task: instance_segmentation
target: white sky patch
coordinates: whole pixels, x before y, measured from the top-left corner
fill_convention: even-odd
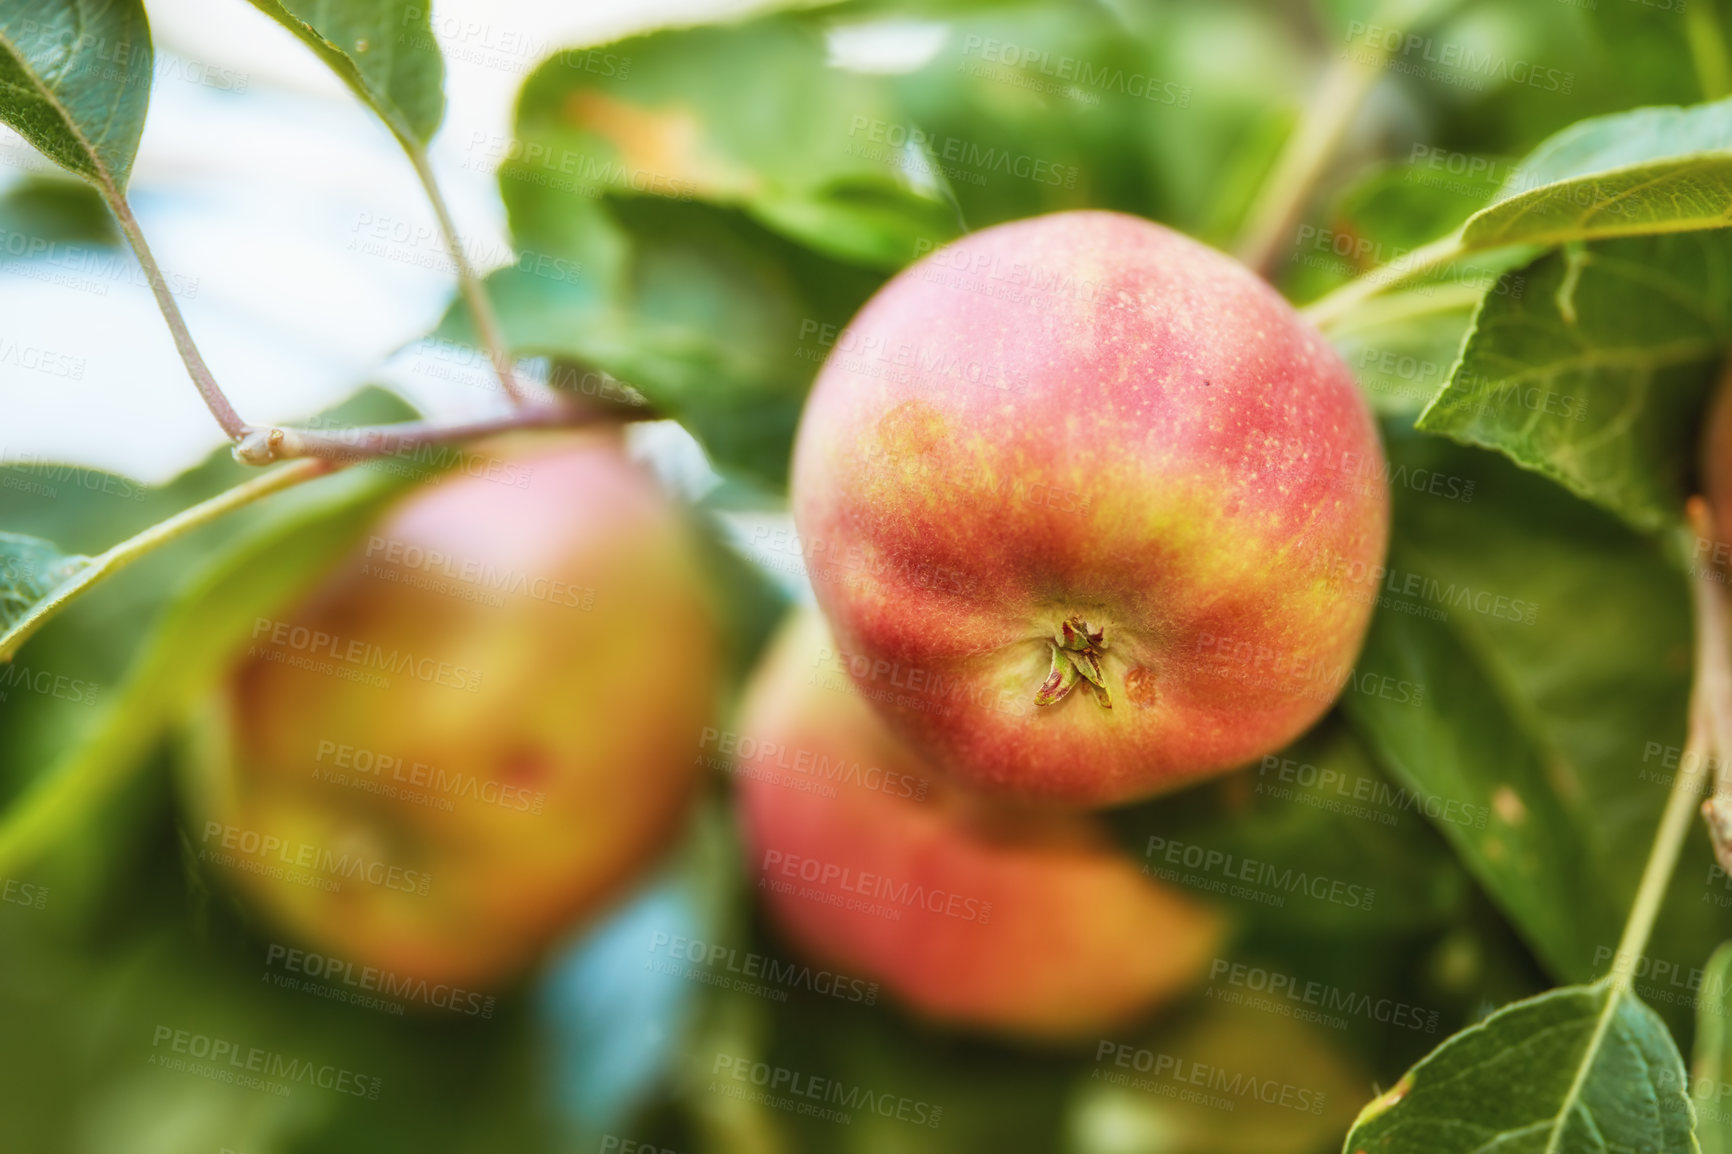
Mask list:
[[[833,27],[828,34],[828,62],[833,66],[860,73],[877,74],[905,74],[922,68],[938,54],[949,34],[949,27],[945,23],[910,19],[892,19]]]

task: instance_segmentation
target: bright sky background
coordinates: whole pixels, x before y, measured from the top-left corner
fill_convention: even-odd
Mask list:
[[[472,412],[498,403],[486,371],[402,350],[435,325],[453,289],[448,273],[415,263],[439,259],[431,245],[389,238],[431,235],[432,215],[406,161],[383,128],[296,39],[243,0],[151,0],[159,72],[131,189],[134,206],[161,266],[187,289],[180,302],[196,341],[242,415],[254,421],[292,421],[335,402],[369,379],[393,381],[433,414]],[[162,482],[210,453],[223,439],[197,397],[130,254],[103,259],[104,272],[79,271],[76,254],[59,253],[59,261],[0,262],[0,460],[55,459],[110,468],[150,482]],[[524,75],[555,48],[601,42],[629,32],[755,6],[751,0],[455,0],[433,3],[434,26],[447,58],[448,111],[432,158],[470,253],[489,268],[510,260],[492,168],[475,145],[509,132],[512,101]],[[0,188],[47,164],[17,137],[0,127]],[[47,353],[61,374],[22,367]]]

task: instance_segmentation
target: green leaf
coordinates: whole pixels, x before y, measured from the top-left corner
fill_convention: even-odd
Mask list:
[[[1501,451],[1525,467],[1538,471],[1645,530],[1679,522],[1690,489],[1689,468],[1694,458],[1694,426],[1717,366],[1732,341],[1732,237],[1722,234],[1637,238],[1548,254],[1528,266],[1485,299],[1451,380],[1420,417],[1418,428]]]
[[[1541,144],[1514,172],[1500,194],[1501,201],[1474,215],[1465,226],[1462,243],[1470,249],[1517,244],[1553,245],[1569,241],[1719,228],[1732,224],[1732,102],[1723,101],[1686,108],[1651,108],[1579,122]]]
[[[0,875],[6,874],[50,845],[82,812],[108,794],[144,758],[163,729],[218,674],[259,616],[286,602],[323,572],[376,514],[380,503],[401,488],[403,480],[361,465],[284,495],[251,530],[220,556],[170,604],[127,677],[99,719],[88,725],[57,765],[40,774],[0,819]]]
[[[958,231],[955,213],[941,189],[940,158],[927,157],[911,138],[884,79],[829,67],[821,30],[793,16],[778,15],[745,23],[662,32],[617,42],[602,50],[561,52],[531,75],[521,94],[511,156],[528,178],[590,195],[655,196],[739,207],[768,227],[826,255],[893,269],[910,260],[920,239],[947,239]]]
[[[987,4],[931,31],[933,54],[920,68],[887,77],[896,117],[887,123],[847,126],[858,147],[882,150],[900,135],[920,131],[929,166],[969,229],[1069,209],[1105,208],[1147,215],[1196,232],[1181,198],[1200,191],[1205,213],[1227,213],[1237,207],[1231,173],[1222,172],[1248,152],[1236,134],[1222,132],[1222,120],[1193,105],[1193,100],[1241,101],[1260,116],[1271,111],[1268,99],[1248,98],[1243,86],[1268,84],[1268,76],[1253,74],[1264,52],[1292,52],[1267,23],[1244,17],[1229,34],[1247,67],[1212,79],[1206,89],[1188,82],[1199,53],[1208,51],[1191,38],[1217,34],[1219,26],[1179,5],[1133,10],[1090,3]],[[1006,46],[1039,47],[1040,52],[1013,52]]]
[[[417,0],[251,0],[252,4],[291,31],[320,57],[385,123],[400,142],[426,145],[437,131],[444,113],[443,60],[430,25],[431,5]]]
[[[1727,1017],[1729,1011],[1726,996],[1732,982],[1732,941],[1717,947],[1702,971],[1697,1002],[1696,1034],[1692,1066],[1692,1096],[1698,1117],[1698,1136],[1703,1154],[1732,1154],[1732,1112],[1725,1098],[1732,1093],[1732,1039],[1729,1035]]]
[[[1343,704],[1397,780],[1446,806],[1473,814],[1474,821],[1437,824],[1484,887],[1554,973],[1586,974],[1596,943],[1615,933],[1619,918],[1599,890],[1584,891],[1581,880],[1590,868],[1585,843],[1548,776],[1542,755],[1525,732],[1510,703],[1502,700],[1476,655],[1455,633],[1401,612],[1379,613],[1363,650],[1360,663],[1426,689],[1423,702],[1405,709],[1373,696],[1350,695]],[[1393,574],[1426,573],[1415,567],[1415,555],[1397,542],[1387,562]]]
[[[1361,1113],[1343,1147],[1350,1154],[1478,1154],[1491,1150],[1540,1154],[1595,1154],[1600,1153],[1697,1154],[1683,1061],[1662,1020],[1628,991],[1609,983],[1558,989],[1506,1007],[1483,1022],[1447,1040]]]
[[[127,182],[143,128],[150,92],[154,58],[144,7],[136,0],[0,0],[0,118],[55,162],[117,196]]]
[[[1377,590],[1379,606],[1359,665],[1426,687],[1417,706],[1366,693],[1345,694],[1341,707],[1399,783],[1486,813],[1485,824],[1438,821],[1437,826],[1557,980],[1580,983],[1601,975],[1636,887],[1633,863],[1646,858],[1670,780],[1664,752],[1681,745],[1689,688],[1690,620],[1681,579],[1657,543],[1502,457],[1387,427],[1394,512],[1390,558]],[[1655,956],[1681,960],[1704,956],[1723,935],[1716,908],[1701,900],[1699,880],[1709,868],[1704,838],[1693,838],[1655,931]]]
[[[320,475],[325,470],[321,462],[302,460],[256,476],[192,508],[186,509],[93,557],[80,558],[69,567],[64,562],[53,567],[63,574],[57,583],[21,613],[17,620],[0,630],[0,660],[9,660],[19,647],[50,618],[102,580],[165,545],[177,537],[254,502]]]
[[[1429,285],[1378,296],[1344,317],[1328,330],[1328,339],[1352,369],[1371,406],[1380,413],[1415,418],[1449,378],[1484,291],[1473,285]]]
[[[0,652],[4,651],[5,637],[21,622],[29,618],[54,592],[88,566],[90,559],[83,555],[63,553],[50,542],[30,536],[0,532]]]

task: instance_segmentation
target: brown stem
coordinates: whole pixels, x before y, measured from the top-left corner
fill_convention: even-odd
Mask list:
[[[500,415],[452,423],[417,421],[325,431],[273,426],[250,426],[234,450],[236,458],[248,464],[266,464],[280,460],[315,457],[347,464],[429,445],[445,443],[519,429],[570,427],[613,421],[623,422],[654,418],[650,409],[625,406],[601,406],[559,401],[527,405]]]

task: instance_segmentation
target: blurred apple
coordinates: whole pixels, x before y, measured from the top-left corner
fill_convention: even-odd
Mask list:
[[[876,716],[847,679],[825,676],[835,652],[819,613],[804,610],[787,624],[749,689],[738,732],[729,736],[737,754],[740,809],[751,870],[774,923],[804,952],[841,970],[879,981],[908,1006],[938,1019],[1014,1035],[1058,1039],[1090,1036],[1128,1021],[1197,980],[1220,943],[1224,924],[1217,914],[1153,883],[1112,845],[1095,818],[1070,813],[1040,812],[980,800],[937,778]]]
[[[491,985],[526,967],[557,934],[602,908],[651,862],[679,823],[697,784],[697,745],[714,703],[719,636],[690,528],[649,476],[626,458],[615,435],[596,433],[519,434],[478,447],[469,464],[414,492],[394,508],[320,588],[281,620],[262,619],[206,720],[193,830],[198,857],[217,863],[296,941],[404,980]]]

